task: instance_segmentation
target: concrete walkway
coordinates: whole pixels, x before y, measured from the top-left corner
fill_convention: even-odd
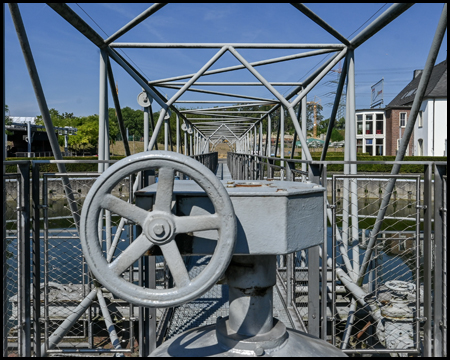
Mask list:
[[[216,176],[221,180],[227,181],[231,181],[232,179],[230,172],[227,165],[226,159],[220,159],[218,165],[216,172]]]

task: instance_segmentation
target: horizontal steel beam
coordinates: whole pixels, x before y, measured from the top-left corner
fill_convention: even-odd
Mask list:
[[[259,82],[196,82],[195,85],[198,86],[253,86],[265,86]],[[270,85],[275,86],[300,86],[303,84],[300,82],[269,82]],[[161,82],[154,85],[157,86],[166,86],[170,85],[181,86],[187,84],[184,82]]]
[[[342,49],[346,46],[342,44],[284,44],[262,43],[258,44],[250,43],[111,43],[110,46],[114,48],[155,48],[172,49],[195,48],[202,49],[209,48],[221,48],[231,46],[234,48],[255,49],[335,49],[337,50]]]
[[[280,57],[253,62],[250,64],[254,67],[264,65],[293,60],[300,58],[314,56],[328,53],[338,51],[334,49],[327,49],[323,50],[316,50],[308,52]],[[242,65],[234,65],[236,66],[227,67],[208,71],[203,74],[208,75],[227,72],[246,68]],[[149,84],[156,84],[162,82],[172,81],[186,79],[190,78],[195,74],[186,74],[188,75],[183,75],[169,78],[150,81]]]

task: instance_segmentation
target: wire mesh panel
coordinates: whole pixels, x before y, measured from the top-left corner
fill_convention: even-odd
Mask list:
[[[443,349],[442,356],[447,357],[447,348],[448,344],[447,337],[447,298],[448,300],[447,293],[447,178],[446,174],[443,178],[442,204],[443,220],[443,226],[442,232],[443,236],[442,247],[443,263],[442,270],[443,268],[442,281],[442,323],[438,324],[443,328],[442,349]]]
[[[346,176],[334,175],[332,184],[333,234],[334,257],[333,262],[337,276],[333,286],[333,300],[330,304],[335,323],[333,338],[335,344],[344,350],[362,352],[384,352],[396,353],[417,352],[419,348],[419,332],[418,311],[423,290],[419,265],[419,259],[423,252],[420,246],[420,193],[418,176],[376,176],[369,178],[361,176]],[[388,184],[393,178],[397,179],[378,233],[374,233],[382,200],[386,196]],[[363,263],[364,259],[369,259],[367,266]]]
[[[44,239],[41,243],[42,252],[41,265],[43,282],[41,286],[41,315],[43,323],[43,335],[45,347],[50,355],[71,349],[75,351],[122,352],[132,352],[137,350],[134,333],[134,323],[138,318],[138,309],[117,298],[93,279],[84,260],[78,230],[64,193],[60,176],[45,173],[43,181],[44,225]],[[103,211],[99,220],[99,237],[106,257],[114,258],[130,241],[135,230],[133,225],[124,223],[120,216]],[[71,173],[69,181],[75,200],[78,214],[81,214],[82,205],[89,190],[99,174],[93,173],[76,176]],[[128,199],[129,193],[129,180],[125,179],[111,191],[115,196]],[[137,281],[138,270],[133,268],[128,273],[129,281]],[[63,338],[56,340],[54,335],[60,333],[65,329]]]
[[[183,332],[196,327],[215,324],[218,317],[225,317],[229,315],[228,292],[227,285],[221,284],[216,284],[204,294],[194,301],[181,305],[175,309],[170,325],[167,330],[165,340]],[[188,269],[190,278],[197,276],[208,264],[211,256],[185,256],[184,260]]]
[[[8,356],[19,356],[18,347],[19,308],[19,296],[18,278],[19,268],[18,245],[18,229],[17,227],[19,214],[20,196],[20,174],[4,174],[5,182],[5,189],[6,195],[3,199],[4,206],[6,210],[4,214],[6,225],[6,253],[3,255],[6,260],[6,272],[3,279],[3,291],[6,292],[4,299],[6,302],[3,307],[6,311],[5,317],[6,327],[3,331],[3,336],[8,338]]]

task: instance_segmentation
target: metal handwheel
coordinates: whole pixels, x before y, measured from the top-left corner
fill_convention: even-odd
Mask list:
[[[215,175],[206,167],[192,158],[176,153],[165,151],[151,151],[130,156],[109,167],[96,181],[88,193],[82,209],[80,237],[83,250],[88,266],[98,281],[116,296],[138,306],[157,307],[173,307],[198,298],[213,286],[226,270],[231,259],[236,239],[236,219],[232,203],[225,188]],[[103,255],[99,241],[98,230],[99,213],[103,208],[134,222],[142,227],[142,232],[113,262],[108,263]],[[121,275],[125,271],[148,250],[155,245],[159,246],[174,278],[175,287],[168,289],[154,289],[144,288],[126,281]],[[219,237],[214,253],[206,268],[191,280],[175,241],[176,234],[215,229],[219,232]],[[171,211],[175,170],[184,173],[201,186],[211,200],[215,210],[215,214],[198,216],[175,216]],[[153,211],[148,211],[126,202],[111,194],[112,189],[128,175],[148,169],[159,169],[159,176]]]

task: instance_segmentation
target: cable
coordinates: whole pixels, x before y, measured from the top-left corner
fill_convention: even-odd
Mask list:
[[[75,4],[90,18],[105,35],[106,37],[110,37],[109,36],[100,26],[78,3]],[[124,49],[119,49],[120,52],[125,56],[134,64],[136,68],[140,70],[143,75],[145,75],[145,76],[148,80],[149,78],[142,70],[123,50]]]
[[[388,4],[386,2],[381,8],[377,10],[374,14],[359,27],[351,34],[346,38],[348,38],[350,37],[360,29],[367,23],[379,12]],[[329,58],[332,54],[328,54],[321,60],[312,68],[303,76],[303,78],[298,79],[297,82],[299,82],[314,69],[318,67],[323,61]],[[290,92],[293,87],[289,88],[283,93],[283,97],[289,90]]]

